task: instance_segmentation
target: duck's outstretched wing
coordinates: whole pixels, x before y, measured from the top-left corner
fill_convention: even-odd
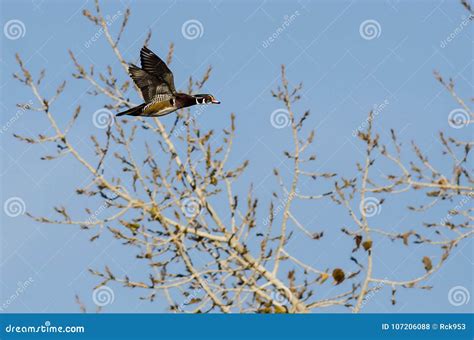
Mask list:
[[[137,86],[140,90],[146,103],[168,100],[173,97],[173,93],[170,91],[169,86],[164,80],[156,77],[145,70],[140,68],[133,64],[129,64],[129,73],[131,77]]]
[[[155,54],[149,49],[144,45],[140,52],[141,66],[144,71],[162,81],[168,86],[169,92],[174,94],[176,92],[174,82],[174,78],[173,74],[164,61],[162,60]]]

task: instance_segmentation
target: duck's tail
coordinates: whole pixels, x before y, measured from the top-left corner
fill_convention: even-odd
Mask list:
[[[121,116],[125,115],[138,116],[143,112],[143,108],[144,108],[146,104],[144,103],[140,105],[129,109],[125,111],[119,113],[115,116]]]

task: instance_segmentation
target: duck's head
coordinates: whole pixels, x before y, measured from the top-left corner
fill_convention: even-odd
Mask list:
[[[197,94],[192,96],[196,99],[197,104],[220,104],[220,100],[219,102],[213,95],[207,94]]]

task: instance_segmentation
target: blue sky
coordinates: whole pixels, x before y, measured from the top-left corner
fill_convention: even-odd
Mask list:
[[[299,112],[310,109],[309,127],[317,128],[315,150],[320,170],[337,172],[347,177],[356,175],[355,161],[363,161],[363,146],[352,134],[375,105],[388,103],[374,124],[385,141],[391,128],[397,130],[405,146],[413,139],[428,153],[430,160],[446,171],[450,171],[436,138],[439,130],[463,140],[472,138],[472,128],[454,129],[449,126],[447,117],[458,105],[433,77],[433,70],[454,79],[460,96],[467,99],[472,93],[472,27],[466,27],[443,47],[443,42],[461,23],[468,14],[457,1],[393,1],[109,1],[101,7],[104,14],[121,17],[129,5],[133,13],[120,45],[126,61],[136,62],[147,31],[152,28],[151,49],[164,57],[170,42],[175,42],[175,54],[172,66],[177,88],[185,89],[188,75],[200,77],[210,64],[214,69],[204,91],[214,94],[223,104],[209,108],[197,118],[202,128],[219,130],[228,124],[230,111],[235,113],[238,131],[230,165],[249,159],[250,167],[240,181],[239,191],[245,193],[251,181],[257,186],[255,192],[265,205],[277,185],[271,173],[273,167],[284,164],[282,153],[291,141],[290,129],[275,129],[270,122],[271,113],[282,107],[269,93],[277,86],[281,64],[287,65],[287,74],[291,84],[304,83],[302,100],[294,108]],[[98,29],[80,14],[84,8],[93,9],[93,1],[7,1],[1,3],[1,23],[3,28],[11,20],[19,20],[24,26],[18,39],[9,39],[4,31],[1,37],[1,123],[4,127],[17,112],[16,103],[34,100],[31,93],[10,76],[18,70],[13,53],[19,53],[32,73],[37,76],[42,68],[48,70],[41,89],[49,98],[64,78],[68,81],[67,90],[55,106],[55,114],[63,125],[78,104],[84,108],[72,137],[82,151],[91,156],[89,135],[104,132],[94,126],[90,117],[105,101],[87,95],[88,85],[71,77],[74,68],[66,50],[71,49],[82,63],[103,71],[110,63],[121,81],[126,77],[102,35],[91,42]],[[106,264],[122,273],[141,275],[143,270],[129,250],[106,236],[91,244],[88,240],[91,235],[72,226],[41,225],[24,216],[10,217],[1,213],[0,304],[14,293],[19,283],[32,279],[32,284],[8,306],[7,312],[78,312],[73,296],[78,293],[87,306],[92,306],[92,287],[99,282],[87,272],[87,267],[101,268]],[[76,198],[73,192],[88,176],[70,157],[47,163],[38,159],[49,151],[43,147],[26,145],[13,138],[12,133],[30,135],[49,130],[44,115],[38,112],[26,112],[1,135],[2,161],[1,165],[2,203],[13,196],[22,198],[28,212],[51,217],[53,205],[71,206],[78,213],[91,204]],[[473,289],[473,245],[471,239],[461,243],[448,263],[427,282],[435,286],[431,291],[399,290],[397,306],[390,306],[390,288],[383,289],[363,312],[466,312],[472,310],[472,302],[457,308],[448,303],[447,295],[450,288],[459,285]],[[348,252],[353,242],[341,236],[340,229],[348,220],[345,211],[327,202],[317,202],[310,206],[303,204],[296,208],[299,215],[312,231],[325,231],[327,242],[310,246],[297,242],[292,250],[307,260],[323,267],[351,266]],[[409,250],[386,241],[373,251],[385,255],[374,271],[381,277],[396,271],[396,278],[411,278],[422,274],[421,257],[441,255],[434,249],[413,248]],[[373,222],[392,230],[408,230],[429,219],[439,219],[454,202],[442,204],[443,210],[431,211],[423,216],[407,212],[406,205],[419,203],[420,196],[393,196]],[[163,301],[150,303],[139,300],[140,292],[115,287],[115,302],[104,309],[109,312],[161,312],[166,310]],[[191,40],[183,36],[182,27],[187,20],[196,20],[202,25],[201,36]],[[364,39],[359,27],[367,20],[376,21],[378,34],[372,39]],[[173,115],[161,118],[168,127],[175,121]],[[117,32],[120,19],[111,23],[112,31]],[[130,92],[130,99],[139,102],[138,94]],[[307,189],[317,192],[321,189],[308,184]],[[335,307],[326,311],[342,312],[343,308]],[[292,20],[280,30],[287,17]]]

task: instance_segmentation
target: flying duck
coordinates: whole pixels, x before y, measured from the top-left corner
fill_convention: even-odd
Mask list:
[[[142,104],[117,114],[117,116],[127,115],[136,116],[157,117],[169,114],[179,109],[195,105],[210,104],[221,104],[211,94],[200,94],[190,95],[183,93],[177,93],[175,87],[173,74],[167,66],[161,59],[145,46],[140,51],[141,68],[133,64],[129,64],[129,73],[134,82],[140,90],[145,102]]]

